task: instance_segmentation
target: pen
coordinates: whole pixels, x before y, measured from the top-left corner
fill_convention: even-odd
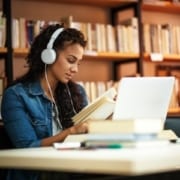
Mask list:
[[[115,149],[119,149],[123,147],[121,144],[110,144],[106,146],[108,147],[106,148]]]
[[[96,144],[84,142],[82,142],[81,144],[81,148],[82,147],[86,149],[96,149],[100,148],[115,149],[119,149],[124,147],[120,144],[114,143],[110,144],[112,143],[108,144]]]

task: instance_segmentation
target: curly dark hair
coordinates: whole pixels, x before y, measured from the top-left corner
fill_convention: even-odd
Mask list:
[[[41,58],[41,52],[45,49],[46,49],[48,43],[52,35],[56,30],[60,28],[64,28],[63,31],[62,31],[56,39],[53,44],[53,48],[56,52],[57,53],[65,48],[69,45],[76,44],[80,44],[84,49],[86,46],[86,41],[84,36],[82,32],[76,29],[72,28],[66,28],[65,29],[62,24],[57,24],[53,25],[50,25],[43,29],[39,35],[35,38],[32,44],[28,54],[26,58],[27,62],[29,68],[27,73],[21,77],[15,80],[13,84],[19,83],[18,82],[26,84],[26,83],[33,82],[38,80],[44,75],[45,69],[45,65]],[[57,102],[58,108],[60,112],[60,118],[62,122],[63,127],[66,128],[72,125],[72,122],[70,118],[75,114],[72,110],[72,104],[68,101],[66,100],[70,98],[68,94],[67,86],[59,81],[55,93],[55,97]],[[79,89],[76,83],[72,81],[71,80],[68,84],[69,90],[70,90],[73,103],[76,112],[79,112],[83,107],[82,103],[83,99],[79,91]]]
[[[50,39],[52,34],[58,29],[60,28],[64,28],[63,25],[57,24],[53,25],[50,25],[48,26],[35,38],[28,55],[27,56],[27,62],[29,66],[29,71],[26,75],[26,80],[30,81],[37,80],[38,77],[39,79],[42,74],[43,76],[44,70],[44,64],[41,59],[41,52],[45,49],[46,49],[48,43]],[[53,45],[53,48],[58,54],[59,50],[63,50],[67,45],[78,43],[79,44],[85,49],[86,43],[84,36],[79,30],[72,28],[65,28],[56,39]]]

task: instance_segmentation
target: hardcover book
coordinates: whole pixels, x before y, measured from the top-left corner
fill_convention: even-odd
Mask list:
[[[92,120],[88,122],[88,133],[94,134],[95,133],[103,134],[104,133],[108,134],[113,133],[124,133],[129,134],[127,133],[144,134],[155,134],[157,135],[163,128],[163,123],[162,119],[133,119],[126,119],[117,121],[113,120],[104,120],[96,121]]]

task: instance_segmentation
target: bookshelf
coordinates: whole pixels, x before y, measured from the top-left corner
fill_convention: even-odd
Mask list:
[[[180,26],[179,20],[180,16],[180,5],[175,3],[167,2],[160,2],[158,3],[143,3],[142,6],[142,16],[147,13],[149,14],[148,16],[149,18],[149,15],[155,15],[151,17],[155,21],[154,23],[160,25],[167,24],[175,26],[175,25]],[[163,54],[163,62],[169,61],[171,62],[175,62],[179,63],[180,61],[180,52],[176,53],[170,52],[171,53]],[[145,60],[149,61],[151,60],[150,56],[151,55],[146,53],[143,55]],[[147,15],[144,15],[144,18],[141,18],[145,20],[143,21],[147,21],[145,19],[147,16]],[[153,20],[151,22],[147,22],[153,24]],[[155,18],[153,18],[153,17],[157,17]]]
[[[115,25],[115,21],[117,13],[131,8],[135,15],[139,20],[140,16],[139,11],[141,5],[140,1],[134,0],[124,1],[126,0],[97,0],[99,1],[91,0],[85,0],[87,1],[79,0],[74,1],[72,0],[60,0],[62,1],[54,0],[52,1],[48,0],[44,1],[40,0],[36,1],[32,0],[24,1],[26,0],[14,0],[16,1],[8,0],[2,0],[3,6],[3,11],[7,19],[7,54],[6,52],[7,58],[5,66],[5,74],[7,78],[7,82],[10,83],[15,77],[15,69],[14,59],[18,59],[23,58],[27,55],[28,49],[26,48],[13,48],[12,40],[13,38],[12,33],[11,35],[12,26],[11,22],[13,18],[18,18],[22,17],[33,20],[41,19],[52,20],[60,20],[61,12],[62,12],[62,16],[72,14],[78,21],[95,23],[97,21],[101,23],[111,24]],[[100,67],[102,62],[103,66],[106,64],[108,72],[102,70],[102,74],[107,74],[104,79],[107,80],[115,80],[119,79],[118,74],[118,67],[122,65],[122,64],[135,63],[136,70],[135,70],[137,74],[142,75],[143,73],[141,56],[142,54],[140,50],[140,53],[129,53],[107,52],[98,52],[95,54],[85,54],[84,59],[88,62],[96,64]],[[47,6],[54,7],[54,11],[50,10],[51,13],[40,12],[36,7],[42,6],[42,9],[45,3]],[[92,21],[91,19],[91,15],[87,15],[86,12],[87,7],[96,9],[97,14],[98,18],[92,14]],[[27,6],[34,8],[34,12],[28,12]],[[75,9],[81,8],[81,14]],[[59,16],[57,19],[57,15],[56,11],[59,12]],[[141,49],[141,37],[139,43]],[[81,73],[78,79],[84,75]],[[64,11],[68,10],[68,8],[70,12],[63,12]],[[56,6],[57,6],[61,9],[59,11]],[[96,82],[99,79],[95,79]],[[93,77],[91,80],[94,81]],[[102,17],[102,13],[104,17]],[[84,68],[88,68],[88,66]]]
[[[0,48],[0,57],[5,58],[5,74],[7,78],[7,83],[11,82],[16,77],[16,67],[23,68],[24,65],[20,65],[20,61],[24,59],[28,52],[28,48],[12,48],[12,26],[11,22],[13,18],[18,18],[22,17],[34,20],[40,19],[53,20],[59,20],[61,15],[64,16],[73,15],[77,21],[97,23],[97,22],[115,25],[117,24],[117,14],[130,9],[133,11],[133,16],[138,17],[139,37],[139,53],[105,52],[98,52],[94,54],[85,54],[84,58],[86,62],[81,69],[77,79],[85,81],[101,81],[118,80],[121,76],[119,72],[124,65],[125,67],[132,75],[137,74],[144,76],[149,75],[156,75],[154,69],[150,73],[148,72],[151,67],[149,63],[153,64],[153,68],[157,65],[162,65],[166,67],[170,65],[173,66],[179,66],[180,58],[180,54],[167,54],[163,55],[163,62],[152,62],[149,53],[143,53],[142,23],[146,17],[146,12],[153,14],[160,13],[161,16],[167,15],[180,16],[180,6],[170,3],[162,5],[154,4],[145,4],[137,0],[131,0],[127,1],[123,0],[86,0],[46,0],[45,1],[39,0],[2,0],[2,8],[7,20],[7,25],[6,34],[7,32],[6,48]],[[43,11],[38,11],[40,6]],[[149,18],[147,19],[156,20],[156,18]],[[92,12],[87,11],[89,7]],[[33,6],[33,12],[27,9],[32,9]],[[50,13],[46,13],[48,9],[48,8]],[[92,68],[94,72],[91,75]],[[178,110],[173,110],[173,112]],[[43,7],[46,6],[46,9]]]
[[[143,54],[144,60],[143,60],[145,75],[168,76],[171,75],[176,76],[178,80],[180,83],[180,75],[178,71],[179,71],[180,67],[180,51],[178,50],[177,50],[180,46],[180,42],[176,42],[176,49],[176,51],[173,45],[172,47],[173,42],[175,42],[172,34],[175,28],[176,33],[178,32],[178,33],[180,37],[180,31],[176,30],[179,28],[180,29],[180,24],[179,20],[180,16],[180,8],[179,3],[175,3],[168,1],[157,1],[153,3],[142,3],[142,23],[150,24],[154,24],[158,26],[159,29],[161,29],[163,25],[167,25],[169,28],[166,32],[168,33],[169,37],[172,40],[169,42],[168,49],[170,45],[170,50],[166,53],[159,52],[162,54],[163,59],[161,60],[156,59],[158,60],[153,61],[151,57],[151,53],[149,52],[143,52]],[[168,116],[174,116],[179,117],[180,115],[180,107],[176,105],[176,107],[172,107],[169,109]],[[177,94],[175,95],[179,102],[180,102],[179,95],[179,82],[178,84],[178,92],[176,91]],[[158,42],[158,38],[157,37],[156,42]],[[176,39],[180,39],[177,36]],[[150,73],[150,70],[147,69],[152,69]],[[144,38],[144,33],[143,36]]]
[[[173,3],[169,3],[159,4],[160,5],[156,4],[146,4],[144,3],[142,7],[142,9],[146,11],[149,11],[156,12],[154,11],[158,12],[169,13],[174,14],[172,13],[176,14],[180,14],[180,7],[179,5],[174,3],[173,5]]]

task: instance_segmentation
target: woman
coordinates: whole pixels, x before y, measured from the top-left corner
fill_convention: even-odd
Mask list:
[[[27,57],[27,61],[29,68],[27,73],[18,79],[6,89],[3,95],[1,113],[5,128],[15,148],[22,148],[46,146],[52,146],[54,142],[62,142],[69,134],[84,133],[87,131],[87,126],[84,124],[73,126],[72,117],[84,107],[86,106],[88,102],[86,94],[83,88],[71,80],[77,72],[82,59],[86,42],[82,33],[76,29],[70,28],[64,29],[62,25],[55,24],[57,25],[51,25],[44,29],[35,39]]]

